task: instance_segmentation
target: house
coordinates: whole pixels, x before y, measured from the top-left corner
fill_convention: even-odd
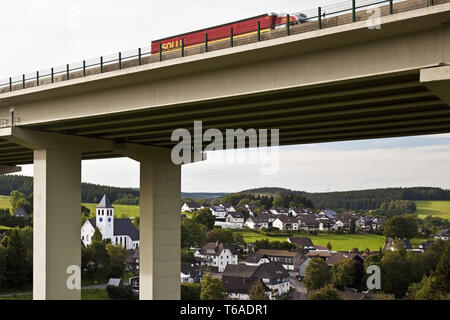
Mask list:
[[[248,228],[253,229],[258,229],[265,228],[267,229],[272,226],[273,221],[278,217],[269,212],[263,212],[255,216],[250,217],[246,220],[245,224]]]
[[[211,206],[209,208],[218,221],[225,221],[227,214],[227,212],[225,208],[221,206]]]
[[[192,264],[185,264],[181,266],[181,270],[180,275],[181,282],[190,283],[200,283],[202,279],[203,273],[201,269],[197,267]]]
[[[280,230],[298,230],[299,226],[297,219],[295,217],[291,217],[284,215],[280,214],[273,222],[272,224],[274,228],[276,228]]]
[[[307,214],[305,215],[300,215],[296,217],[298,221],[299,225],[299,229],[308,231],[311,230],[319,230],[319,226],[320,226],[319,222],[317,220],[317,216],[314,214]]]
[[[225,204],[221,204],[219,205],[223,207],[224,208],[225,208],[228,213],[235,212],[237,211],[237,207],[233,206],[234,205],[227,203],[223,203]]]
[[[244,265],[228,265],[222,275],[222,280],[224,288],[229,298],[234,299],[249,300],[249,290],[257,281],[261,281],[269,298],[271,299],[275,296],[281,296],[289,291],[289,274],[279,262],[269,262],[258,266]]]
[[[360,217],[359,219],[355,221],[355,225],[358,230],[365,231],[371,230],[373,222],[372,223],[372,218],[368,217]]]
[[[320,258],[324,260],[324,261],[330,257],[331,256],[331,252],[327,249],[328,250],[313,250],[309,251],[306,255],[307,258]]]
[[[298,270],[298,268],[303,259],[300,253],[284,250],[261,249],[256,252],[248,256],[245,261],[247,265],[256,266],[266,263],[271,262],[280,262],[286,270],[292,270],[290,271]]]
[[[388,237],[387,236],[385,244],[384,249],[385,250],[395,251],[401,248],[403,248],[407,250],[411,250],[412,248],[411,244],[409,240],[395,239]]]
[[[349,258],[354,260],[356,264],[362,266],[364,261],[362,257],[358,254],[354,253],[349,253],[335,252],[337,253],[332,253],[326,260],[326,262],[329,267],[333,267],[335,265],[343,261],[344,260]]]
[[[383,226],[386,220],[381,218],[375,218],[373,219],[372,220],[372,229],[376,230],[378,229],[382,226]]]
[[[258,209],[255,205],[251,205],[247,204],[245,205],[244,206],[246,210],[247,210],[251,217],[252,216],[256,216],[256,210]]]
[[[81,228],[81,239],[85,246],[87,246],[91,244],[93,234],[96,228],[98,228],[102,236],[103,240],[107,239],[111,241],[111,244],[120,245],[127,250],[139,248],[140,243],[139,232],[135,226],[129,218],[114,218],[114,210],[108,197],[105,194],[96,209],[96,218],[86,220],[86,221]]]
[[[279,215],[284,215],[288,216],[289,214],[289,210],[285,208],[277,207],[273,207],[275,208],[270,209],[270,211],[272,214]]]
[[[14,213],[14,216],[17,217],[28,217],[30,216],[25,210],[23,207],[19,207],[19,209],[18,207]]]
[[[448,229],[444,229],[435,236],[435,239],[439,239],[447,241],[448,239]]]
[[[320,216],[316,218],[316,220],[319,224],[319,229],[320,231],[324,231],[328,230],[332,227],[334,223],[333,220],[324,215],[318,215]]]
[[[181,210],[183,212],[193,212],[198,210],[202,208],[198,203],[194,202],[186,202],[182,205]]]
[[[337,215],[336,215],[332,222],[333,222],[333,224],[330,228],[330,229],[335,230],[348,230],[350,229],[351,219],[349,215],[339,214]]]
[[[429,240],[424,242],[420,244],[419,244],[418,248],[422,250],[422,251],[426,251],[434,242],[433,240]]]
[[[335,211],[331,210],[323,210],[318,214],[321,216],[325,216],[330,219],[334,219],[337,214]]]
[[[226,222],[229,223],[235,224],[236,225],[242,227],[245,225],[245,216],[240,212],[229,212],[226,218]]]
[[[225,243],[220,243],[217,241],[207,243],[204,247],[194,253],[194,258],[202,265],[211,266],[209,267],[217,268],[218,272],[222,272],[228,264],[238,264],[238,254],[236,250],[231,246]]]
[[[295,217],[296,216],[304,214],[313,214],[315,213],[313,209],[307,208],[290,208],[288,213]]]
[[[311,239],[309,238],[291,237],[289,237],[287,241],[288,242],[296,245],[306,250],[314,250],[316,249]]]
[[[130,272],[138,272],[139,270],[140,257],[139,248],[135,249],[137,250],[127,250],[126,265],[126,270]]]

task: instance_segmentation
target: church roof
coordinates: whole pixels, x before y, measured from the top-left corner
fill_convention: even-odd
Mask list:
[[[106,194],[105,194],[100,202],[97,207],[98,208],[113,208],[111,203],[109,199]]]
[[[118,218],[114,219],[114,226],[113,233],[114,231],[114,236],[123,236],[128,235],[133,241],[137,241],[140,239],[139,236],[139,232],[135,226],[129,218],[121,218],[117,219]],[[94,228],[95,230],[96,226],[96,219],[94,218],[90,218],[92,219],[88,219],[88,220]]]

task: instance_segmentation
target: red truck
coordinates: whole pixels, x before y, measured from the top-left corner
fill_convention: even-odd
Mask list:
[[[160,50],[160,45],[163,52],[179,49],[181,48],[183,39],[185,48],[206,43],[205,42],[205,35],[207,34],[208,43],[229,39],[231,35],[231,28],[233,28],[233,37],[235,38],[251,34],[257,32],[258,26],[258,20],[260,24],[260,31],[262,32],[280,27],[284,27],[286,23],[287,15],[283,14],[270,13],[253,17],[216,26],[191,32],[165,38],[153,41],[151,47],[151,54],[158,54]],[[295,24],[303,22],[306,18],[306,16],[300,13],[295,13],[290,15],[290,23]]]

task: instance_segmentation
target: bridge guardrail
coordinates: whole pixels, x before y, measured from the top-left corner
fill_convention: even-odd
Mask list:
[[[305,22],[298,25],[288,22],[280,26],[285,28],[285,32],[281,33],[278,29],[262,33],[259,24],[256,28],[256,34],[239,39],[240,35],[234,33],[231,27],[229,38],[216,41],[212,45],[206,32],[204,41],[197,44],[200,48],[196,50],[185,48],[183,40],[180,49],[175,49],[165,52],[160,48],[158,55],[151,54],[151,47],[145,47],[96,58],[38,71],[34,73],[11,77],[5,80],[0,80],[0,94],[37,86],[68,80],[135,66],[181,57],[188,55],[226,48],[249,43],[267,40],[280,37],[354,22],[368,20],[371,16],[362,10],[373,8],[380,8],[382,16],[449,2],[450,0],[348,0],[348,1],[301,12],[306,15]],[[289,16],[285,21],[290,21]],[[269,32],[273,33],[267,36]]]

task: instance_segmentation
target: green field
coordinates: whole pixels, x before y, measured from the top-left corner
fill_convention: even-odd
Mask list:
[[[139,216],[139,206],[123,205],[113,205],[114,209],[114,217],[117,218],[126,218],[135,217]],[[90,216],[93,217],[95,216],[96,208],[98,204],[87,203],[83,203],[83,205],[89,209],[91,213]]]
[[[445,219],[450,220],[450,201],[415,201],[417,208],[416,212],[421,219],[425,218],[427,215],[431,215],[435,217],[439,217]]]
[[[9,199],[9,196],[6,196],[0,195],[0,208],[2,209],[6,209],[8,208],[11,212],[11,207]]]
[[[385,241],[385,237],[381,235],[369,234],[344,234],[340,235],[336,234],[328,234],[325,233],[316,235],[300,234],[293,236],[300,237],[309,237],[315,245],[327,246],[328,242],[330,242],[332,246],[332,250],[341,251],[350,251],[354,248],[358,248],[360,250],[364,250],[367,248],[373,251],[379,250],[380,247],[384,247]],[[241,231],[237,230],[233,232],[238,232],[243,234],[244,240],[248,243],[252,243],[258,240],[267,239],[270,241],[286,241],[288,237],[286,236],[267,236],[247,230]],[[427,239],[410,239],[412,246],[416,246]]]

